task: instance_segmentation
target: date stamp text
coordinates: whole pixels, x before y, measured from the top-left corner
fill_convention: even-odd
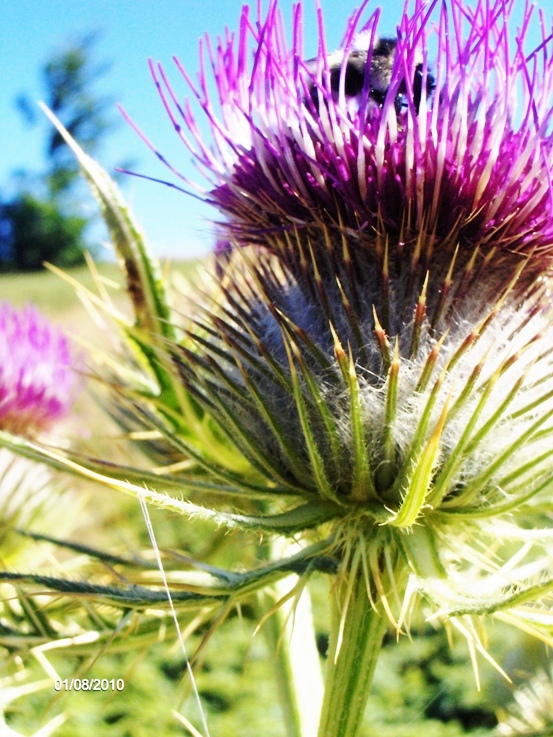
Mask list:
[[[124,679],[120,678],[116,679],[98,678],[72,678],[68,679],[54,679],[54,690],[58,692],[62,691],[123,691],[125,687]]]

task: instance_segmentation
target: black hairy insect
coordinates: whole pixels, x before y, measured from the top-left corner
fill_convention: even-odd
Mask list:
[[[345,97],[350,98],[360,97],[367,84],[369,100],[380,107],[384,104],[392,79],[397,42],[396,38],[379,38],[374,43],[369,67],[367,71],[369,38],[366,49],[362,48],[361,37],[353,50],[349,53],[345,62],[343,51],[335,52],[328,57],[328,62],[330,81],[330,89],[334,97],[338,95],[343,67]],[[412,83],[414,107],[418,115],[424,84],[426,88],[426,96],[430,97],[435,87],[435,78],[429,73],[423,74],[423,64],[419,63],[415,67]],[[404,79],[399,86],[395,101],[395,106],[398,113],[407,105],[407,86]],[[310,81],[310,99],[318,111],[320,98],[319,86]],[[317,60],[310,60],[307,67],[312,71]]]

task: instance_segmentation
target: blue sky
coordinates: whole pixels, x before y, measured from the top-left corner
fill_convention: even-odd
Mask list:
[[[242,4],[241,0],[0,0],[0,61],[2,72],[0,87],[0,142],[0,192],[5,192],[10,171],[22,168],[37,170],[43,163],[43,137],[38,129],[25,125],[14,104],[15,97],[23,91],[36,100],[41,99],[40,67],[53,51],[66,41],[94,29],[103,31],[96,55],[112,63],[112,70],[97,87],[115,98],[179,170],[194,174],[188,153],[177,139],[160,104],[147,67],[148,56],[160,61],[172,72],[172,56],[177,54],[188,71],[195,73],[198,68],[198,41],[205,31],[214,36],[223,32],[225,27],[236,29]],[[123,192],[158,255],[185,258],[210,248],[213,243],[213,230],[209,222],[212,212],[207,206],[165,187],[127,176]],[[119,160],[133,159],[136,171],[164,179],[168,174],[124,121],[113,135],[99,160],[108,168]],[[323,1],[330,49],[338,44],[345,29],[345,17],[355,7],[354,3]],[[317,46],[312,0],[305,0],[306,16],[312,20],[305,25],[313,31],[306,34],[306,50],[313,56]],[[388,4],[389,32],[393,32],[403,0],[391,0]],[[293,0],[280,0],[285,16],[289,19]],[[174,78],[180,93],[185,94],[185,85]],[[95,204],[91,199],[87,206],[94,208]]]
[[[236,29],[242,2],[236,0],[0,0],[0,61],[2,72],[0,87],[0,139],[2,146],[0,157],[0,192],[5,192],[10,172],[19,168],[40,169],[43,161],[43,137],[39,129],[25,125],[14,104],[15,97],[23,91],[36,101],[42,96],[39,70],[50,54],[67,40],[94,30],[102,31],[97,58],[111,62],[113,68],[97,87],[120,101],[141,128],[178,169],[194,177],[189,155],[174,133],[161,106],[147,68],[148,56],[160,61],[172,72],[172,55],[178,55],[187,70],[193,74],[198,70],[198,40],[206,31],[214,37],[226,28]],[[129,176],[124,186],[125,195],[155,250],[161,256],[184,258],[200,254],[213,244],[213,230],[209,222],[211,211],[200,203],[166,187]],[[123,121],[103,151],[101,161],[107,168],[118,160],[133,159],[135,171],[163,179],[168,173]],[[345,19],[358,3],[347,3],[342,0],[322,0],[329,49],[337,46],[345,29]],[[385,35],[391,35],[400,15],[404,0],[387,0],[379,29]],[[305,0],[306,31],[305,35],[306,55],[313,56],[316,49],[316,31],[313,0]],[[286,19],[291,15],[292,0],[280,0]],[[538,5],[546,9],[550,0],[539,0]],[[369,4],[369,10],[375,9],[379,2]],[[184,83],[178,89],[184,95]],[[87,206],[95,208],[91,199]]]

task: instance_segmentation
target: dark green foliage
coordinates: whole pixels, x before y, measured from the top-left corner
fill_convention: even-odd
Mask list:
[[[28,193],[21,193],[9,202],[0,205],[0,268],[4,271],[30,271],[40,269],[44,260],[62,267],[71,267],[82,263],[84,259],[84,231],[88,221],[81,217],[64,215],[55,202],[41,200]]]

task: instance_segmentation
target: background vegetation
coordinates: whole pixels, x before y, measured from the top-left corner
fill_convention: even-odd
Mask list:
[[[179,710],[198,725],[196,706],[191,698],[183,657],[170,624],[154,636],[141,631],[139,617],[135,633],[125,644],[98,650],[95,654],[58,651],[47,657],[61,677],[125,678],[124,692],[55,692],[51,683],[36,693],[19,698],[6,711],[8,724],[25,736],[32,734],[60,712],[67,718],[53,733],[62,737],[143,737],[188,734],[171,710]],[[499,710],[509,704],[514,686],[506,683],[492,667],[480,659],[481,691],[477,689],[466,643],[454,640],[451,647],[445,632],[420,622],[413,633],[413,640],[390,633],[378,666],[375,691],[366,715],[366,735],[373,733],[368,725],[377,724],[380,737],[458,737],[469,734],[478,737],[492,733]],[[244,737],[284,737],[269,653],[261,630],[253,637],[259,618],[255,600],[250,606],[232,614],[222,627],[211,634],[202,660],[194,667],[202,700],[212,737],[234,734]],[[88,499],[72,539],[122,555],[149,551],[149,540],[137,503],[99,487],[91,487],[70,479],[70,489]],[[73,287],[55,274],[44,272],[23,275],[9,274],[1,276],[3,296],[18,305],[31,300],[54,320],[87,342],[102,346],[109,337],[77,299]],[[190,523],[155,509],[151,512],[159,546],[201,556],[207,545],[217,544],[219,564],[230,568],[234,564],[225,539],[205,523]],[[117,452],[120,431],[103,410],[93,382],[89,383],[67,428],[77,443],[101,453],[104,448]],[[528,643],[496,624],[489,628],[492,655],[514,676],[515,683],[524,681],[547,656],[543,648]],[[0,678],[26,670],[26,682],[45,678],[44,667],[28,656],[3,649]],[[316,580],[314,592],[318,641],[322,659],[326,648],[328,584],[322,575]],[[122,280],[115,264],[101,264],[98,268],[103,279],[112,286],[115,304],[124,311],[127,301],[123,290],[116,291]],[[209,629],[206,624],[187,641],[188,652],[192,654]],[[93,281],[88,269],[71,270],[70,277],[90,286]],[[245,543],[253,552],[260,541],[253,535]],[[171,270],[181,276],[191,268],[181,264]]]

